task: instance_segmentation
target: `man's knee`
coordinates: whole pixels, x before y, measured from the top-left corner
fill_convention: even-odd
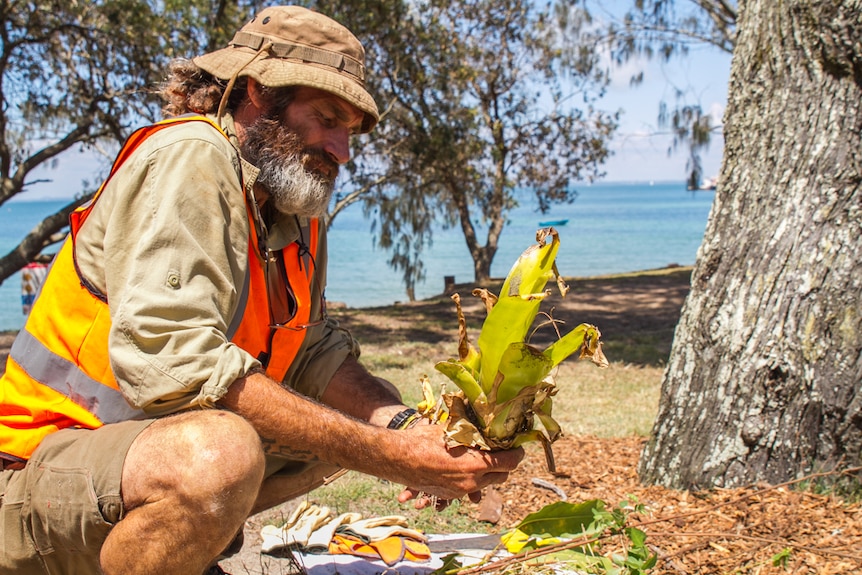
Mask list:
[[[170,416],[156,421],[140,434],[129,450],[123,472],[123,490],[125,503],[133,507],[152,498],[169,493],[192,498],[231,494],[242,499],[254,498],[263,478],[264,458],[258,435],[247,421],[231,412],[212,410],[204,410]]]

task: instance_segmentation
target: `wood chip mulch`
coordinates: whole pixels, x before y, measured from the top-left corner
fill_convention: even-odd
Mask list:
[[[833,575],[862,574],[862,503],[846,503],[841,498],[802,490],[798,485],[774,487],[765,485],[734,489],[715,489],[697,492],[672,490],[656,486],[642,486],[637,479],[636,468],[644,438],[602,438],[578,436],[561,438],[553,447],[559,476],[548,474],[542,450],[532,450],[506,484],[497,487],[504,504],[498,527],[507,528],[546,505],[560,500],[559,489],[572,504],[598,498],[613,506],[633,496],[647,509],[645,515],[631,518],[648,534],[647,543],[660,558],[653,574],[810,574]],[[774,558],[786,548],[786,560],[774,566]],[[552,484],[541,487],[543,481]]]

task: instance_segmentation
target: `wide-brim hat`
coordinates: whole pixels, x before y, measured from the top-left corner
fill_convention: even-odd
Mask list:
[[[278,6],[264,9],[237,32],[228,47],[193,58],[198,67],[220,79],[229,80],[237,76],[247,76],[267,87],[305,86],[327,91],[350,103],[366,115],[360,130],[364,133],[369,131],[378,123],[379,115],[375,101],[365,88],[365,51],[358,39],[345,27],[325,15],[297,6]]]

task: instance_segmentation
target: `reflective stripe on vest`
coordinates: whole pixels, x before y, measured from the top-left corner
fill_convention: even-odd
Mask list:
[[[138,130],[129,138],[115,161],[110,174],[90,203],[74,212],[70,219],[72,232],[55,258],[25,325],[14,342],[0,386],[0,453],[26,460],[45,436],[57,430],[72,427],[95,428],[107,423],[146,417],[144,412],[131,406],[120,391],[110,366],[107,342],[111,324],[106,295],[100,293],[80,276],[74,260],[74,239],[113,174],[145,139],[160,129],[182,122],[206,121],[223,133],[210,119],[194,116],[173,119]],[[283,379],[305,336],[305,329],[270,329],[267,290],[252,219],[249,215],[249,237],[248,272],[239,295],[237,311],[226,334],[227,338],[255,357],[270,357],[266,373],[278,381]],[[308,322],[313,263],[317,248],[318,220],[312,220],[309,226],[309,255],[304,263],[299,254],[299,245],[292,244],[283,250],[286,267],[286,277],[297,300],[298,312],[286,325],[294,328]]]
[[[141,419],[145,417],[144,411],[133,409],[118,391],[90,377],[76,365],[53,353],[27,331],[23,329],[13,343],[11,354],[15,357],[18,364],[33,379],[61,394],[71,398],[75,403],[84,408],[102,422],[114,422],[132,419]]]

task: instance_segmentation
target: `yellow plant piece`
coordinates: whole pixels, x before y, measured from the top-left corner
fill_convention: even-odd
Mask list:
[[[449,414],[447,424],[447,439],[450,444],[466,445],[488,450],[517,447],[529,441],[541,441],[545,449],[549,468],[553,471],[553,458],[549,445],[561,435],[561,428],[551,416],[552,398],[557,389],[550,371],[564,359],[576,351],[580,351],[579,357],[588,358],[601,367],[609,365],[601,349],[599,329],[589,324],[580,324],[545,350],[541,350],[527,343],[526,338],[543,301],[551,292],[544,287],[554,277],[562,295],[566,295],[568,287],[559,275],[555,263],[559,242],[558,233],[552,227],[537,231],[537,242],[522,253],[509,273],[498,297],[485,290],[473,291],[485,303],[487,314],[475,348],[470,344],[458,293],[453,295],[459,320],[458,358],[437,363],[435,367],[455,383],[460,391],[442,396]],[[534,416],[538,416],[547,433],[534,429]]]
[[[421,379],[423,398],[417,405],[417,411],[424,417],[436,423],[445,421],[447,417],[442,398],[438,400],[435,396],[431,383],[427,375],[423,375]]]
[[[563,541],[558,537],[549,537],[543,538],[530,535],[516,528],[506,532],[501,535],[501,541],[508,551],[513,554],[521,552],[528,543],[533,542],[537,548],[556,544]]]

